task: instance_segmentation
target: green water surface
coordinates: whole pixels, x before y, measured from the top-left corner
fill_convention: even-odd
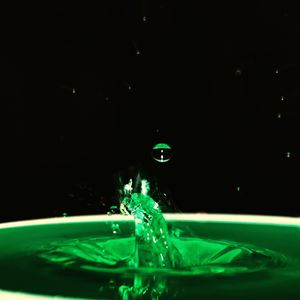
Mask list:
[[[174,270],[143,269],[135,270],[126,265],[126,259],[131,255],[134,245],[133,235],[134,231],[134,222],[118,221],[119,229],[118,234],[112,234],[112,222],[107,221],[50,224],[0,229],[0,289],[55,296],[78,297],[89,299],[120,299],[118,291],[122,285],[130,286],[137,273],[143,278],[148,278],[154,284],[158,278],[167,281],[167,289],[160,299],[298,299],[300,295],[300,232],[298,226],[190,221],[168,221],[169,232],[173,232],[172,239],[185,261]]]

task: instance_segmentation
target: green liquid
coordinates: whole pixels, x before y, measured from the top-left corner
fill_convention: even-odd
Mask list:
[[[120,299],[120,288],[133,286],[138,283],[147,284],[150,289],[156,289],[163,283],[161,299],[298,299],[300,295],[299,287],[300,273],[300,236],[298,227],[277,225],[192,221],[167,221],[171,241],[180,253],[183,263],[171,268],[153,267],[144,267],[136,268],[128,263],[135,248],[135,227],[132,221],[118,221],[120,233],[113,236],[111,227],[115,220],[110,221],[67,223],[0,229],[0,289],[26,292],[35,294],[56,295],[89,299]],[[179,238],[172,234],[172,229],[179,229],[183,232]]]
[[[131,262],[136,256],[136,237],[118,237],[113,239],[95,238],[71,239],[44,245],[36,254],[45,262],[66,270],[97,275],[101,278],[110,274],[109,283],[100,287],[107,293],[112,282],[117,283],[113,288],[114,292],[112,297],[119,299],[166,299],[181,298],[180,291],[182,287],[181,282],[178,287],[174,282],[179,282],[183,279],[186,285],[186,280],[193,282],[196,278],[207,283],[208,277],[213,281],[227,278],[231,280],[235,277],[254,276],[263,276],[272,270],[272,272],[288,267],[291,262],[287,257],[277,252],[255,246],[251,246],[231,241],[226,241],[203,239],[196,237],[169,238],[169,242],[176,251],[178,260],[174,260],[175,266],[161,266],[159,253],[152,252],[151,257],[157,265],[148,261],[138,268]],[[201,285],[197,289],[202,290]],[[150,254],[146,253],[149,259]],[[171,288],[171,292],[167,291]]]
[[[170,238],[166,222],[158,204],[148,194],[150,188],[149,181],[142,179],[138,174],[135,186],[135,190],[140,184],[140,192],[134,192],[132,179],[123,187],[123,199],[121,199],[120,208],[125,214],[130,214],[134,217],[135,225],[135,248],[131,253],[129,258],[125,259],[127,265],[135,268],[135,270],[143,270],[149,268],[162,269],[175,268],[176,264],[182,263],[182,257],[178,250]],[[150,279],[140,274],[136,274],[132,285],[122,285],[119,289],[119,294],[123,300],[146,298],[153,300],[158,300],[167,289],[167,282],[163,275],[154,275]],[[115,249],[116,245],[112,245],[106,252],[111,252],[110,249]]]
[[[136,272],[132,285],[122,285],[119,290],[120,295],[123,300],[134,299],[148,299],[155,300],[160,298],[168,289],[167,281],[164,275],[169,273],[182,275],[204,275],[223,274],[230,275],[260,271],[269,268],[274,268],[285,265],[286,261],[283,256],[274,252],[259,248],[226,241],[211,241],[198,238],[190,239],[171,239],[165,219],[157,202],[148,195],[150,187],[149,183],[138,176],[133,190],[132,178],[124,187],[124,192],[120,207],[123,212],[134,216],[135,226],[135,247],[130,246],[134,243],[129,240],[110,241],[103,243],[92,243],[80,241],[75,247],[70,246],[67,250],[65,246],[60,250],[56,247],[54,251],[55,255],[62,254],[57,257],[46,257],[51,261],[60,260],[67,251],[72,255],[80,253],[82,259],[96,258],[98,266],[101,265],[133,267]],[[152,278],[145,278],[145,272],[154,274]],[[140,192],[133,192],[140,183]],[[119,249],[125,249],[130,252],[115,252]],[[97,270],[97,268],[88,267],[92,270]]]
[[[213,276],[215,275],[230,276],[267,270],[273,268],[279,268],[287,266],[289,262],[287,258],[283,255],[270,250],[259,248],[254,246],[244,245],[238,243],[223,241],[206,240],[198,238],[172,238],[171,240],[180,255],[180,260],[175,268],[144,267],[136,268],[131,263],[132,258],[135,248],[135,239],[131,237],[106,240],[100,238],[67,240],[62,242],[48,244],[38,250],[38,256],[44,259],[49,263],[57,264],[62,267],[77,270],[88,270],[100,273],[102,272],[115,273],[126,271],[132,274],[136,273],[143,274],[166,274],[174,276],[189,275]]]

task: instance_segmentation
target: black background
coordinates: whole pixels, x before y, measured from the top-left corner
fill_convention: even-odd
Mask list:
[[[55,216],[106,213],[118,200],[116,196],[116,179],[119,174],[127,174],[130,168],[141,169],[158,182],[159,188],[172,203],[173,211],[291,215],[299,215],[299,131],[300,127],[299,80],[300,21],[298,5],[263,1],[209,1],[198,3],[172,0],[96,1],[61,1],[12,1],[2,6],[0,118],[1,221]],[[173,155],[172,160],[162,165],[151,158],[151,148],[157,141],[171,144]]]

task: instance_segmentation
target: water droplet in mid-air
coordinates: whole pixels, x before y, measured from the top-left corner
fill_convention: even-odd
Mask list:
[[[172,149],[168,144],[164,143],[159,143],[155,145],[154,145],[152,149],[152,156],[156,161],[164,163],[169,161],[171,159],[172,153]]]
[[[235,76],[240,77],[242,74],[242,70],[239,68],[235,70]]]
[[[117,213],[118,209],[118,207],[114,205],[110,207],[110,212],[113,214]]]

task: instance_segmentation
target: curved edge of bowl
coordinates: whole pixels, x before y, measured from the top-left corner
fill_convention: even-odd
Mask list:
[[[164,213],[165,219],[169,221],[191,221],[210,222],[233,223],[251,223],[262,224],[293,225],[300,226],[300,217],[281,216],[265,215],[236,214],[229,214],[191,213]],[[48,224],[76,223],[83,222],[97,222],[120,221],[132,221],[134,217],[120,214],[108,215],[100,214],[98,215],[84,215],[63,217],[45,218],[29,220],[25,220],[1,223],[0,224],[0,229],[20,227]]]
[[[86,298],[70,298],[59,296],[50,296],[34,294],[31,294],[23,292],[16,292],[10,291],[0,290],[0,299],[11,300],[90,300]],[[92,300],[94,299],[89,299]]]

